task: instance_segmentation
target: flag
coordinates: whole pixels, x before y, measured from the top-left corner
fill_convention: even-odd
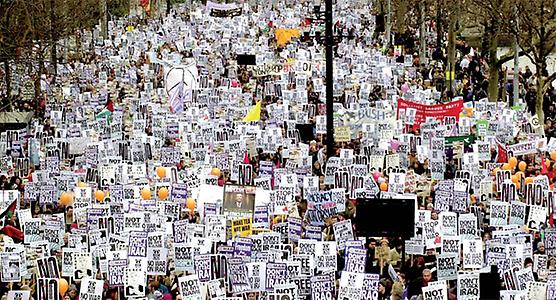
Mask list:
[[[498,142],[497,141],[498,146],[497,161],[499,163],[504,163],[508,161],[507,155],[507,151],[505,147],[505,146]]]
[[[251,108],[251,109],[246,115],[243,119],[243,122],[255,122],[260,120],[261,108],[261,102],[263,101],[258,101],[255,106]]]
[[[7,235],[16,241],[16,242],[20,242],[24,240],[24,235],[22,231],[17,228],[10,225],[7,225],[1,230],[0,231],[3,233]]]
[[[247,150],[244,155],[243,163],[246,164],[250,164],[250,161]]]
[[[7,215],[11,213],[12,214],[9,216],[13,215],[17,207],[17,204],[18,198],[14,199],[12,203],[7,206],[7,207],[0,211],[0,219],[4,218]]]
[[[140,2],[140,6],[142,6],[144,10],[147,14],[149,14],[151,9],[151,5],[150,0],[141,0]]]
[[[172,94],[169,100],[170,109],[172,113],[182,113],[184,109],[184,83],[180,82],[177,87]]]
[[[544,159],[544,155],[541,155],[541,159],[542,165],[541,174],[545,175],[548,174],[548,169],[546,165],[546,160]]]
[[[110,99],[108,99],[106,104],[105,106],[96,116],[97,119],[101,118],[110,117],[113,113],[114,109],[114,105],[112,100]]]

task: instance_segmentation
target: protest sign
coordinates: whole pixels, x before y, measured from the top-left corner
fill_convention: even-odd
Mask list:
[[[59,289],[58,278],[37,278],[37,285],[36,289],[37,293],[37,300],[54,300],[59,299]]]
[[[186,299],[201,300],[202,296],[201,291],[199,279],[196,275],[191,275],[178,278],[178,287],[179,285],[181,295],[184,300]]]
[[[365,266],[367,255],[366,250],[362,249],[352,248],[348,248],[345,255],[346,259],[346,265],[344,271],[348,272],[357,273],[365,273]]]
[[[31,292],[29,291],[20,291],[10,290],[12,291],[8,291],[7,299],[10,300],[29,300],[30,298]]]
[[[338,291],[338,299],[356,299],[360,298],[363,291],[364,282],[365,274],[361,273],[354,273],[347,271],[343,271],[341,274],[339,290]]]
[[[240,219],[237,219],[232,221],[231,230],[234,237],[238,236],[242,237],[246,237],[250,235],[252,231],[252,219],[250,218],[244,218]]]
[[[101,280],[96,280],[88,278],[85,278],[81,283],[81,288],[79,292],[79,298],[82,299],[100,299],[102,298],[103,288],[103,281]]]
[[[430,285],[422,288],[423,294],[425,300],[447,300],[448,298],[448,293],[446,285],[446,283],[444,283],[440,284]]]
[[[335,287],[333,275],[319,275],[311,277],[311,299],[328,300],[335,299]]]
[[[353,239],[353,233],[351,221],[350,219],[335,223],[334,222],[333,228],[334,226],[334,232],[337,245],[338,249],[343,250],[345,247],[345,242]]]
[[[467,269],[475,269],[482,268],[483,264],[483,257],[482,244],[481,240],[469,240],[463,239],[461,241],[463,252],[463,267]]]
[[[457,291],[458,299],[479,299],[480,295],[479,274],[475,273],[462,273],[457,275]]]
[[[458,261],[457,260],[458,256],[454,254],[443,254],[437,256],[437,276],[439,280],[454,280],[458,277],[457,272]]]

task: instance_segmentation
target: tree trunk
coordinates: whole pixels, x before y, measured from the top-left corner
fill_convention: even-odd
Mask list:
[[[451,13],[449,17],[448,45],[448,60],[449,82],[448,91],[452,92],[452,98],[453,96],[453,83],[454,79],[452,74],[454,74],[455,70],[456,50],[455,52],[456,36],[455,30],[456,24],[456,17],[455,13]]]
[[[11,73],[9,59],[6,57],[4,60],[5,81],[6,89],[6,94],[8,97],[11,93]]]
[[[489,66],[488,89],[488,100],[491,102],[496,102],[499,98],[499,83],[500,79],[499,76],[498,59],[497,52],[498,44],[497,25],[496,20],[491,20],[491,26],[487,26],[485,31],[485,35],[486,43],[488,43],[488,62]]]
[[[56,18],[55,11],[55,0],[51,0],[50,3],[51,4],[50,11],[50,36],[52,45],[51,54],[51,63],[53,70],[54,77],[53,82],[55,82],[57,75],[57,47],[56,43],[57,39],[55,31],[55,22]]]
[[[51,52],[51,63],[53,70],[53,84],[56,80],[57,74],[57,67],[58,63],[57,54],[57,47],[56,42],[53,41]]]
[[[437,42],[436,40],[437,45],[437,49],[441,49],[442,47],[442,33],[443,35],[442,29],[442,25],[441,27],[442,19],[441,21],[442,16],[440,3],[437,2],[436,5],[437,5],[436,16],[436,22],[437,38]]]
[[[535,111],[538,117],[539,123],[542,126],[544,126],[544,113],[543,109],[544,91],[545,90],[544,83],[544,78],[542,75],[542,70],[539,69],[539,66],[537,66],[537,70],[536,72],[538,77],[537,81],[536,100],[535,107]]]
[[[420,43],[419,60],[421,65],[425,65],[426,55],[427,44],[426,39],[426,26],[425,21],[426,23],[425,12],[425,4],[422,0],[419,4],[419,15],[420,25],[419,29]]]

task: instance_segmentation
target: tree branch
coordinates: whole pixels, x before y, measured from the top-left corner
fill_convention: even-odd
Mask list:
[[[500,68],[501,66],[507,62],[511,61],[514,57],[514,54],[512,50],[510,54],[508,54],[504,55],[498,59],[497,63],[495,65],[496,68]],[[523,50],[518,52],[518,57],[520,57],[526,55],[531,52],[531,49],[527,49],[529,50]]]
[[[546,92],[547,88],[551,85],[554,80],[556,80],[556,72],[554,73],[553,73],[547,77],[546,77],[543,88],[543,95]]]

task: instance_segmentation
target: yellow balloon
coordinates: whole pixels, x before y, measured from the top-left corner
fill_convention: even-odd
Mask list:
[[[151,199],[152,194],[150,188],[148,187],[144,187],[141,191],[141,197],[145,200]]]
[[[103,201],[105,197],[105,193],[103,191],[99,190],[95,191],[94,195],[97,201],[101,202]]]
[[[511,157],[508,161],[508,163],[513,167],[511,168],[515,168],[517,165],[518,161],[516,157]]]
[[[158,190],[158,198],[162,200],[164,200],[168,198],[169,192],[167,188],[165,187],[163,187]]]
[[[161,178],[165,178],[166,176],[166,169],[163,167],[158,167],[156,171],[158,177]]]
[[[191,198],[188,198],[186,201],[186,206],[190,211],[194,211],[196,207],[196,203],[195,199]]]

